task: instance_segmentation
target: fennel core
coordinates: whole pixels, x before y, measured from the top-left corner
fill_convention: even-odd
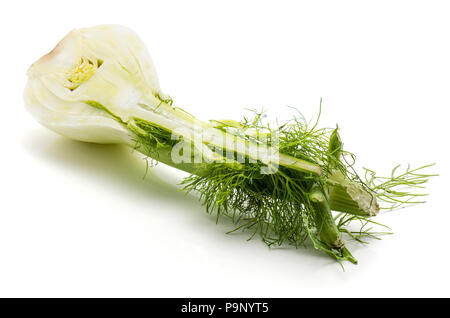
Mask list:
[[[133,31],[117,25],[103,25],[95,27],[71,31],[54,50],[33,64],[28,71],[28,81],[25,92],[25,106],[41,124],[66,137],[87,142],[126,144],[152,159],[190,173],[182,182],[185,191],[198,193],[208,212],[228,217],[237,225],[233,231],[242,230],[250,232],[250,238],[257,235],[270,246],[288,244],[296,247],[310,244],[339,260],[357,262],[345,246],[345,240],[353,239],[363,243],[367,237],[376,237],[382,233],[373,231],[371,225],[378,225],[371,219],[382,209],[388,209],[410,203],[418,203],[414,199],[423,195],[413,190],[421,188],[431,175],[420,173],[424,167],[397,173],[397,167],[389,178],[380,178],[371,170],[366,169],[362,178],[347,161],[355,156],[343,149],[338,129],[318,128],[318,119],[312,123],[299,116],[276,128],[264,123],[262,113],[254,112],[253,116],[240,121],[222,120],[201,121],[174,105],[171,98],[162,93],[154,65],[144,45]],[[360,226],[359,230],[354,229],[355,224]]]

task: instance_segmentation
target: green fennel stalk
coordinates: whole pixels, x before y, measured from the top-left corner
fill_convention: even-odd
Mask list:
[[[377,237],[382,232],[374,233],[366,224],[378,224],[370,219],[379,212],[378,200],[382,200],[389,203],[407,195],[406,204],[412,198],[423,195],[409,192],[397,192],[394,187],[414,184],[419,188],[431,175],[417,174],[417,170],[405,172],[398,176],[392,175],[389,179],[379,178],[372,175],[370,182],[363,182],[341,158],[343,151],[337,129],[317,129],[315,124],[312,128],[296,117],[291,123],[283,125],[275,131],[263,125],[260,112],[251,120],[245,119],[240,123],[241,127],[236,129],[236,122],[222,121],[221,128],[230,128],[235,136],[248,140],[255,139],[244,134],[245,129],[254,128],[260,130],[266,139],[275,132],[280,134],[280,151],[292,158],[309,162],[312,166],[320,168],[307,171],[294,168],[290,164],[284,165],[280,163],[279,170],[273,174],[261,174],[262,162],[230,163],[173,163],[170,154],[175,143],[170,132],[147,122],[135,122],[136,126],[129,126],[135,135],[135,149],[153,159],[192,174],[182,182],[185,190],[200,193],[200,197],[209,212],[230,217],[237,226],[235,230],[242,229],[251,232],[251,237],[258,235],[269,245],[289,244],[298,247],[310,239],[316,248],[324,251],[338,259],[356,263],[356,260],[345,247],[344,234],[349,238],[363,242],[362,237]],[[356,232],[348,230],[350,221],[361,223],[361,229]],[[383,186],[368,186],[376,180],[383,180]],[[334,218],[331,210],[344,212]]]

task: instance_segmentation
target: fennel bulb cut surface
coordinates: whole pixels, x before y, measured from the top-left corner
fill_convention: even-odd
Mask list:
[[[369,225],[379,225],[371,219],[382,209],[392,209],[406,204],[422,202],[416,197],[424,195],[410,190],[422,186],[431,175],[422,173],[420,169],[395,169],[390,177],[384,178],[367,169],[361,178],[353,168],[354,155],[343,149],[338,129],[319,128],[317,122],[309,123],[298,117],[274,128],[264,122],[262,113],[255,112],[252,117],[237,121],[227,119],[204,121],[199,120],[184,110],[173,105],[173,100],[161,91],[155,67],[145,46],[133,31],[119,25],[103,25],[71,31],[52,51],[35,62],[28,70],[28,79],[24,96],[26,108],[44,126],[70,139],[98,143],[123,143],[151,158],[191,174],[182,183],[186,191],[198,193],[208,212],[217,214],[217,219],[228,216],[236,225],[235,230],[246,230],[251,237],[258,236],[269,245],[291,245],[296,247],[309,244],[339,260],[357,262],[345,246],[346,240],[362,241],[386,232],[374,232]],[[406,186],[411,189],[399,189]]]

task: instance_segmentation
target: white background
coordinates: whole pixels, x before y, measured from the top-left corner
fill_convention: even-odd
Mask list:
[[[0,15],[1,49],[1,91],[0,296],[153,296],[208,297],[399,296],[449,296],[449,169],[450,7],[444,1],[209,1],[10,1],[3,5]],[[101,146],[70,141],[43,128],[24,110],[22,96],[28,66],[51,49],[69,30],[104,23],[122,24],[135,30],[147,45],[158,70],[162,89],[174,98],[175,103],[202,119],[242,118],[246,107],[268,109],[268,117],[287,117],[290,111],[286,105],[298,107],[309,119],[317,113],[321,96],[323,100],[322,127],[339,125],[346,149],[356,153],[361,164],[386,174],[397,163],[410,163],[415,166],[434,162],[438,164],[430,171],[441,174],[428,185],[429,196],[426,204],[378,216],[377,220],[391,226],[395,234],[364,246],[351,244],[351,248],[360,263],[356,266],[346,262],[344,271],[332,258],[310,249],[270,249],[257,239],[247,242],[246,235],[227,235],[228,224],[215,225],[215,217],[206,214],[194,195],[185,197],[177,185],[183,174],[160,164],[143,180],[145,161],[122,146]]]

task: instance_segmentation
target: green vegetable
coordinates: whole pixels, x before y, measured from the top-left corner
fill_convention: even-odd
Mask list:
[[[419,172],[426,166],[396,174],[397,167],[389,178],[378,178],[373,171],[366,169],[364,178],[360,177],[347,161],[355,156],[343,149],[338,129],[318,128],[318,118],[312,125],[299,116],[276,128],[264,123],[262,112],[238,122],[233,120],[214,120],[202,122],[183,110],[173,106],[173,100],[160,90],[155,68],[144,45],[132,31],[118,25],[106,25],[71,31],[54,49],[31,66],[28,72],[29,79],[25,91],[25,105],[38,121],[51,130],[73,139],[89,142],[126,144],[152,159],[190,173],[182,183],[187,192],[196,192],[210,213],[231,218],[238,228],[250,232],[252,237],[257,234],[269,245],[289,244],[296,247],[311,242],[315,248],[324,251],[339,260],[356,261],[345,246],[345,238],[363,242],[364,237],[375,237],[381,233],[373,232],[367,225],[378,224],[371,219],[383,208],[388,209],[409,203],[417,203],[414,198],[423,195],[410,190],[422,187],[431,175]],[[353,223],[360,224],[360,230],[354,230]]]

